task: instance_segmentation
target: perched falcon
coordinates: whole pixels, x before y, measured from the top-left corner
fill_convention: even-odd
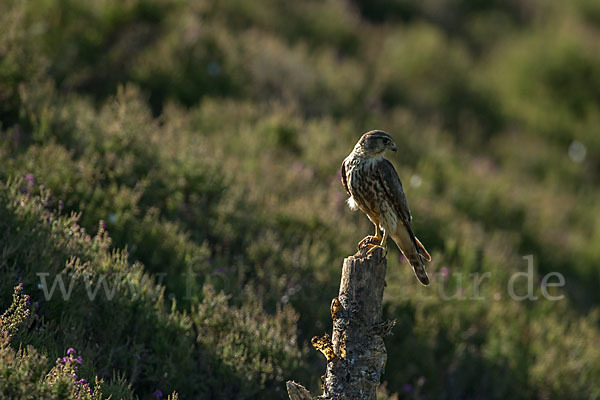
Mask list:
[[[347,203],[352,210],[361,209],[375,226],[375,235],[365,237],[359,244],[359,248],[366,245],[370,247],[368,253],[377,248],[385,249],[386,239],[390,236],[413,267],[416,276],[423,285],[429,285],[429,279],[424,267],[424,262],[432,259],[421,242],[416,238],[411,226],[411,216],[401,182],[392,164],[383,157],[386,150],[396,151],[397,147],[392,137],[383,131],[374,130],[364,134],[357,143],[352,151],[342,164],[342,182],[349,196]]]

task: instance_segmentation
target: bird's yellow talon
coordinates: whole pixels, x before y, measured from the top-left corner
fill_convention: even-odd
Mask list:
[[[373,236],[369,235],[364,238],[358,243],[358,249],[360,249],[366,245],[369,245],[375,243],[381,243],[382,237],[383,236]]]
[[[387,253],[387,250],[385,246],[372,244],[368,244],[369,249],[368,250],[366,254],[369,255],[374,251],[379,248],[380,248],[385,251],[383,252],[386,253]]]

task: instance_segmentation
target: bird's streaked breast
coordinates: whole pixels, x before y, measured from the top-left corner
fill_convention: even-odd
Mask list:
[[[380,213],[379,205],[373,202],[378,197],[374,195],[384,189],[377,178],[377,159],[361,160],[351,159],[347,161],[346,170],[346,177],[351,195],[352,202],[364,211],[368,213]]]

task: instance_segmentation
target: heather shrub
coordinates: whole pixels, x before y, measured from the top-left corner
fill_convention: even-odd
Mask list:
[[[9,274],[14,278],[25,278],[25,287],[34,288],[42,279],[39,274],[48,279],[48,288],[36,289],[38,294],[32,298],[38,305],[36,322],[19,337],[19,344],[37,347],[41,346],[57,356],[71,343],[77,343],[83,360],[81,371],[95,371],[108,381],[114,371],[122,371],[139,393],[167,392],[176,386],[179,392],[199,395],[213,390],[223,378],[215,364],[204,361],[212,358],[214,349],[196,342],[194,330],[202,328],[208,336],[216,336],[210,325],[205,326],[202,320],[198,321],[195,329],[189,317],[176,311],[174,299],[171,308],[167,307],[163,298],[164,289],[142,271],[141,264],[128,264],[126,252],[110,250],[110,240],[102,225],[96,236],[89,236],[77,223],[76,216],[64,217],[45,210],[46,198],[20,192],[21,184],[15,183],[2,187],[3,245],[8,265],[25,265],[24,269],[10,269]],[[265,393],[265,382],[281,373],[274,369],[271,359],[260,362],[243,362],[245,374],[261,371],[263,382],[252,382],[254,393]],[[275,339],[293,340],[292,328],[288,327],[285,331],[261,335],[266,344]],[[281,356],[296,360],[299,352],[292,341]],[[199,381],[188,379],[193,370],[202,371],[213,378]],[[62,292],[60,284],[56,284],[54,296],[47,296],[45,291],[52,290],[52,281],[58,277],[66,280]],[[227,337],[236,332],[219,333],[226,343],[231,343]],[[16,252],[10,250],[27,245],[29,252]],[[228,313],[228,305],[221,300],[221,310]],[[107,343],[121,343],[107,351]],[[102,292],[101,285],[108,285],[109,291]],[[10,195],[19,198],[16,202],[9,201]],[[248,327],[249,335],[256,334],[253,328]],[[85,338],[94,337],[94,345]],[[64,368],[69,369],[74,365],[70,362]],[[239,390],[239,386],[233,385],[231,390]],[[27,271],[27,275],[22,276],[20,271]],[[256,341],[250,336],[245,339]]]
[[[25,328],[31,315],[31,307],[30,296],[23,294],[23,284],[19,284],[14,289],[12,302],[9,307],[0,317],[0,374],[3,378],[0,384],[0,393],[7,399],[39,398],[96,400],[104,398],[101,391],[101,382],[96,378],[96,383],[92,386],[84,379],[79,379],[77,375],[78,366],[82,363],[82,358],[76,355],[77,351],[71,348],[67,352],[67,356],[57,360],[55,366],[47,373],[43,372],[45,367],[46,361],[45,357],[39,356],[34,348],[28,347],[24,350],[15,351],[10,345],[11,340],[17,335],[20,328]]]

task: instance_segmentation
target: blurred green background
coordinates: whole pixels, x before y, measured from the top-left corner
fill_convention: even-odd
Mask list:
[[[431,287],[421,287],[390,241],[384,315],[399,322],[387,343],[388,361],[380,396],[385,399],[600,399],[600,189],[600,3],[594,0],[335,0],[298,2],[270,0],[3,0],[0,4],[0,313],[9,308],[14,287],[21,281],[31,300],[31,314],[0,348],[0,393],[3,398],[75,398],[67,376],[57,385],[45,376],[70,346],[84,358],[78,374],[90,381],[103,379],[95,394],[114,399],[165,398],[175,390],[181,399],[285,399],[285,380],[296,379],[317,393],[326,360],[310,347],[310,338],[331,330],[329,303],[337,293],[341,262],[373,228],[364,215],[348,210],[339,177],[339,165],[365,130],[382,129],[394,136],[400,151],[389,156],[402,178],[414,218],[414,230],[433,256]],[[44,298],[39,272],[82,278],[121,273],[115,297],[89,300],[83,279],[75,279],[71,299]],[[535,301],[515,301],[508,296],[507,284],[512,274],[527,270],[526,255],[533,255]],[[548,291],[565,299],[551,302],[542,296],[541,281],[550,271],[563,274],[565,285]],[[472,275],[489,273],[475,301]],[[516,292],[526,293],[527,279],[519,278]]]

